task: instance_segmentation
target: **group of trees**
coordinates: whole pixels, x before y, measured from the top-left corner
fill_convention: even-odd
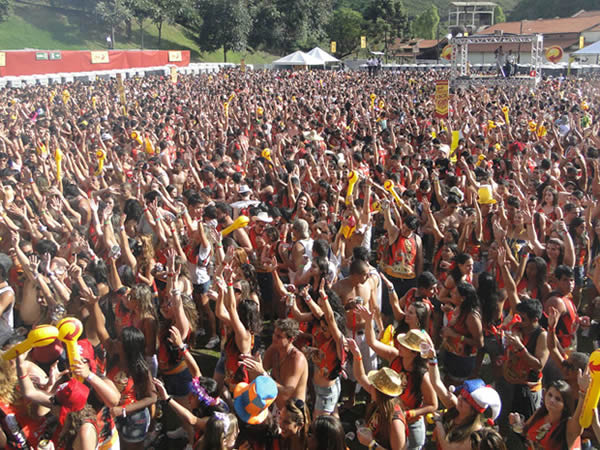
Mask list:
[[[128,40],[132,40],[132,23],[141,29],[140,44],[144,48],[144,28],[151,25],[157,27],[158,43],[160,48],[163,26],[167,23],[182,25],[203,52],[223,49],[225,61],[229,51],[249,51],[264,50],[278,55],[300,48],[305,49],[331,41],[336,41],[336,56],[344,57],[360,49],[361,36],[366,36],[368,49],[387,49],[396,38],[417,38],[434,39],[447,32],[441,29],[440,14],[436,5],[440,0],[421,2],[418,10],[407,12],[402,0],[49,0],[50,5],[78,10],[83,14],[82,26],[87,26],[87,19],[105,24],[115,44],[115,30],[125,31]],[[511,19],[534,18],[535,14],[570,14],[574,8],[593,9],[599,0],[520,0],[512,12]],[[0,0],[0,19],[7,17],[10,3],[17,0]],[[503,10],[499,6],[496,11],[496,23],[504,20]],[[406,0],[412,8],[416,8],[413,0]],[[509,0],[496,0],[501,4]]]

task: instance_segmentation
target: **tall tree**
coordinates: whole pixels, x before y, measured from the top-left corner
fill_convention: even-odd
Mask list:
[[[393,41],[397,37],[403,37],[407,35],[409,29],[408,18],[403,6],[402,0],[372,0],[365,12],[364,16],[370,23],[370,35],[377,41],[383,40],[385,49],[387,49],[388,43]]]
[[[494,10],[494,24],[498,23],[502,23],[506,22],[506,17],[504,13],[503,8],[499,5],[497,5]]]
[[[12,4],[12,0],[0,0],[0,21],[4,21],[8,18]]]
[[[199,14],[188,22],[187,26],[190,30],[194,39],[202,51],[215,51],[222,47],[225,63],[228,51],[241,51],[246,49],[252,25],[252,19],[249,13],[247,1],[243,0],[201,0],[197,5]]]
[[[140,45],[143,50],[144,47],[144,24],[145,20],[150,18],[152,14],[153,2],[152,0],[125,0],[125,5],[129,10],[132,16],[136,21],[140,29]]]
[[[327,30],[329,39],[336,42],[336,54],[340,59],[350,54],[358,48],[360,41],[360,36],[362,35],[365,22],[362,16],[359,12],[349,8],[341,7],[335,11],[328,25]]]
[[[113,45],[116,47],[115,34],[115,28],[132,17],[131,12],[126,6],[122,0],[105,0],[97,3],[95,11],[99,16],[110,28],[111,37]]]
[[[418,16],[416,20],[413,23],[413,32],[415,36],[425,39],[435,39],[437,35],[437,29],[440,22],[440,19],[437,7],[435,5],[431,5],[431,7]]]
[[[171,24],[183,21],[191,14],[191,4],[185,0],[153,0],[150,5],[150,17],[157,29],[158,33],[158,41],[157,46],[160,50],[162,39],[163,24],[167,23]]]

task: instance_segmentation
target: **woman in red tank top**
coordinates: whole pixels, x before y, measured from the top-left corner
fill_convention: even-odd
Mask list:
[[[578,376],[579,396],[575,411],[570,410],[570,398],[574,395],[568,383],[562,380],[553,381],[546,390],[543,405],[523,424],[523,417],[519,414],[513,413],[509,414],[509,421],[515,432],[523,434],[527,438],[529,450],[560,450],[565,449],[574,450],[582,448],[580,437],[583,431],[579,421],[582,412],[585,395],[590,383],[591,377],[587,374]]]

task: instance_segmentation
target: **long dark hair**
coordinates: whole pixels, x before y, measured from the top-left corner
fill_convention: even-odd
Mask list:
[[[496,281],[493,275],[487,272],[482,272],[478,278],[478,284],[477,295],[481,302],[482,320],[484,324],[493,324],[498,319],[499,307],[499,301],[500,297]]]
[[[133,380],[137,397],[142,398],[146,396],[149,390],[150,369],[144,357],[145,347],[145,337],[142,331],[134,327],[124,327],[121,333],[121,342],[123,347],[123,351],[126,361],[123,361],[127,368],[128,374]]]
[[[463,300],[459,307],[460,315],[466,315],[469,313],[474,312],[480,310],[480,303],[475,288],[469,283],[461,281],[457,283],[457,289]]]
[[[547,263],[545,259],[541,257],[536,256],[529,259],[526,264],[526,268],[530,263],[534,263],[536,267],[536,271],[535,284],[538,291],[538,295],[541,295],[543,286],[546,282],[547,278]],[[528,281],[527,274],[527,270],[525,270],[524,278]]]
[[[235,448],[237,448],[245,442],[251,443],[261,443],[267,448],[271,448],[271,444],[278,435],[278,426],[270,411],[267,417],[261,424],[249,424],[240,419],[238,422],[240,431]]]
[[[240,320],[246,329],[251,333],[256,335],[260,334],[262,327],[262,321],[261,321],[259,308],[256,302],[250,299],[245,299],[238,304],[237,308],[237,312]]]
[[[567,449],[566,442],[566,433],[567,423],[573,412],[570,407],[571,403],[572,391],[568,383],[563,380],[557,380],[550,383],[547,387],[546,392],[551,388],[555,388],[561,396],[563,401],[563,409],[559,424],[552,433],[550,437],[550,440],[561,449]],[[527,432],[531,426],[547,415],[548,411],[545,405],[544,404],[535,412],[530,420],[526,424],[523,430],[523,435],[527,436]]]
[[[451,270],[449,274],[453,279],[456,285],[458,285],[462,279],[463,275],[460,269],[459,265],[465,264],[469,259],[473,259],[471,255],[467,253],[458,253],[454,258],[453,263],[454,261],[454,266]]]
[[[345,435],[343,427],[340,419],[334,416],[327,415],[323,415],[316,418],[311,425],[309,433],[313,433],[314,439],[318,444],[316,450],[346,450]]]

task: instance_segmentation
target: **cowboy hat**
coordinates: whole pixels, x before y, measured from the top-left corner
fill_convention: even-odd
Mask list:
[[[367,376],[369,381],[377,390],[390,397],[398,397],[404,390],[402,379],[399,373],[389,367],[385,367],[381,369],[370,371]]]
[[[273,220],[274,219],[270,217],[267,212],[263,211],[260,211],[257,215],[252,218],[254,221],[258,221],[267,223],[271,223]]]
[[[420,347],[423,342],[425,342],[431,346],[431,340],[428,334],[423,330],[410,330],[404,334],[399,334],[396,338],[399,343],[406,348],[412,351],[416,352],[420,352]]]

